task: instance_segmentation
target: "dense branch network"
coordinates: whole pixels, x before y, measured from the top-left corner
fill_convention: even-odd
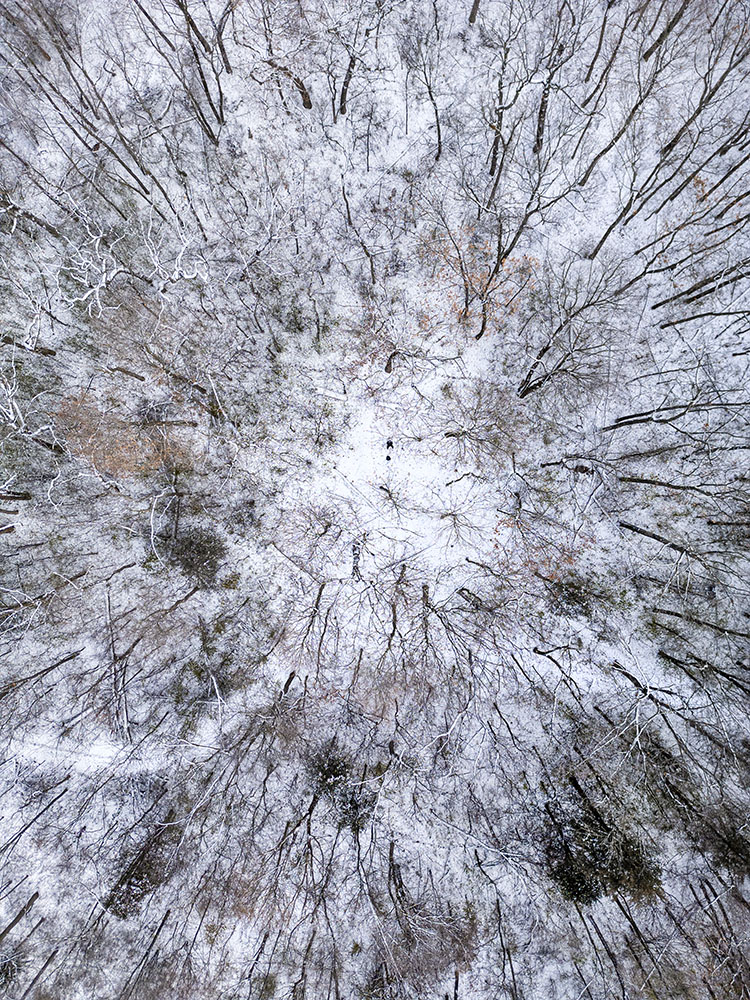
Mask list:
[[[0,552],[0,985],[11,998],[413,1000],[750,998],[748,548],[749,285],[750,33],[744,0],[362,0],[99,0],[3,0],[0,4]]]

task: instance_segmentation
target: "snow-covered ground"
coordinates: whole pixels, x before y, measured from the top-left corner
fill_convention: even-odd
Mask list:
[[[15,998],[378,1000],[750,998],[748,942],[748,483],[747,12],[745,3],[371,0],[355,4],[205,0],[9,2],[0,6],[0,275],[3,310],[0,349],[0,990]]]

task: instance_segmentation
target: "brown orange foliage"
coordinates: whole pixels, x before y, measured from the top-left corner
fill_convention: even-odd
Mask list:
[[[172,468],[183,461],[186,454],[184,445],[177,441],[172,429],[159,424],[142,427],[109,410],[102,409],[92,400],[87,399],[85,391],[77,397],[64,397],[56,410],[56,427],[73,455],[86,461],[99,472],[118,478],[142,475],[161,468]]]
[[[422,239],[418,245],[417,256],[422,262],[432,266],[434,278],[448,286],[439,307],[440,315],[430,315],[426,312],[420,316],[420,328],[425,329],[435,321],[444,320],[465,323],[480,313],[485,323],[489,321],[500,322],[504,316],[513,315],[517,311],[521,292],[534,289],[536,282],[534,274],[539,265],[537,258],[527,255],[503,258],[496,271],[497,247],[492,240],[478,238],[473,226],[464,226],[455,234],[447,231],[433,232],[430,239]],[[430,295],[431,307],[434,313],[434,295]],[[456,283],[457,276],[461,282],[461,288]],[[432,283],[427,291],[434,291]]]

